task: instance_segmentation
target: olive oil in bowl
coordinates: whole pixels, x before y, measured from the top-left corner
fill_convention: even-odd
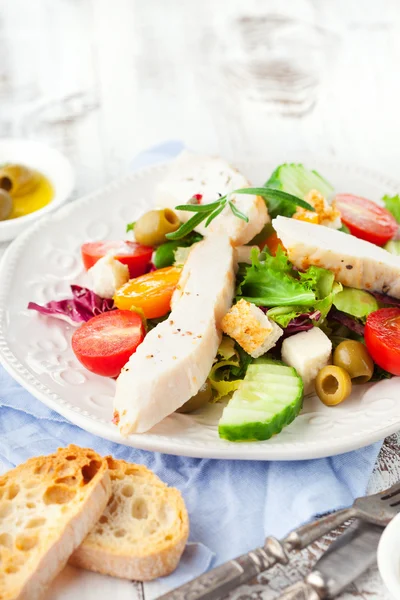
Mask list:
[[[50,203],[54,196],[54,190],[52,185],[48,178],[38,171],[19,164],[5,164],[0,170],[0,220],[10,220],[30,214],[42,208]]]

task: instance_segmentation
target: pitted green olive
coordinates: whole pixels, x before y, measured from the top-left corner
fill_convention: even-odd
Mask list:
[[[347,371],[340,367],[333,365],[328,365],[320,370],[315,381],[315,387],[317,395],[324,404],[328,406],[334,406],[342,402],[350,395],[352,388],[351,378]]]
[[[166,234],[174,232],[179,228],[180,224],[178,216],[171,209],[165,209],[161,210],[153,210],[146,213],[139,218],[134,227],[134,234],[137,242],[148,246],[158,246],[167,241]]]
[[[0,170],[0,189],[4,190],[14,196],[23,195],[31,192],[39,185],[40,179],[39,174],[35,171],[22,165],[15,164],[4,165]]]
[[[189,413],[194,411],[200,408],[205,405],[211,400],[212,396],[212,388],[210,382],[207,380],[199,390],[197,394],[191,398],[176,411],[182,413]]]
[[[374,370],[374,364],[372,359],[369,354],[365,345],[360,342],[353,340],[345,340],[338,345],[333,354],[333,364],[346,370],[354,383],[359,384],[368,382],[372,377]]]
[[[5,220],[9,217],[12,211],[13,205],[13,201],[9,193],[4,190],[0,189],[0,221]]]

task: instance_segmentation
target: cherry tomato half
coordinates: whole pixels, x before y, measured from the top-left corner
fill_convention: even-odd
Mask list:
[[[368,351],[376,364],[390,373],[400,376],[400,308],[382,308],[368,315],[365,327],[365,340]]]
[[[82,245],[81,250],[83,263],[86,270],[90,269],[97,261],[111,251],[116,259],[122,263],[128,266],[131,278],[139,276],[145,273],[151,260],[153,248],[129,241],[100,241],[98,242],[89,242]]]
[[[145,333],[142,319],[137,313],[129,311],[113,310],[96,316],[85,323],[74,332],[72,339],[72,348],[79,361],[89,370],[99,375],[111,377],[117,377],[123,367],[145,337]]]
[[[394,237],[398,229],[398,225],[391,213],[371,200],[349,194],[338,194],[336,197],[336,205],[341,214],[342,221],[349,229],[354,236],[380,246],[382,246]]]
[[[146,318],[157,318],[166,315],[170,309],[171,298],[180,277],[181,269],[174,267],[166,267],[146,274],[131,280],[118,289],[114,297],[114,301],[117,308],[124,309],[129,309],[135,307],[142,309]]]

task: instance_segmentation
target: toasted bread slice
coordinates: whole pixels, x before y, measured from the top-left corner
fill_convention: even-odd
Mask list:
[[[97,522],[107,504],[111,491],[111,484],[106,460],[93,451],[71,445],[48,456],[33,458],[0,477],[0,599],[5,600],[38,600],[50,582],[63,568],[71,554]]]
[[[112,484],[112,494],[108,505],[96,526],[70,558],[69,563],[79,567],[117,577],[141,581],[148,581],[171,573],[177,566],[185,546],[189,532],[189,520],[183,499],[179,491],[166,485],[146,467],[107,457]]]

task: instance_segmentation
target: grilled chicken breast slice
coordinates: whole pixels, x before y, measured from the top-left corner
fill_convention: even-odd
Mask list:
[[[279,216],[272,223],[288,254],[290,260],[297,269],[307,269],[311,264],[328,269],[334,272],[336,280],[346,286],[388,294],[396,298],[400,298],[400,259],[380,247],[350,235],[329,228]]]
[[[168,318],[151,330],[118,376],[114,408],[122,435],[145,432],[177,409],[198,392],[209,374],[221,340],[220,321],[232,304],[235,280],[234,273],[234,251],[227,236],[215,234],[209,236],[194,246],[184,267],[172,310]]]
[[[158,207],[174,209],[177,205],[184,204],[196,195],[201,194],[201,205],[213,202],[236,189],[250,187],[249,181],[234,168],[221,158],[198,155],[185,150],[173,162],[166,177],[158,186],[156,190],[156,203]],[[248,217],[249,223],[236,217],[228,206],[206,228],[203,222],[195,229],[203,235],[208,235],[212,233],[226,233],[234,245],[240,245],[248,243],[264,226],[270,220],[264,200],[258,196],[237,194],[230,198],[237,208]],[[182,222],[186,222],[194,213],[184,211],[177,211]]]

